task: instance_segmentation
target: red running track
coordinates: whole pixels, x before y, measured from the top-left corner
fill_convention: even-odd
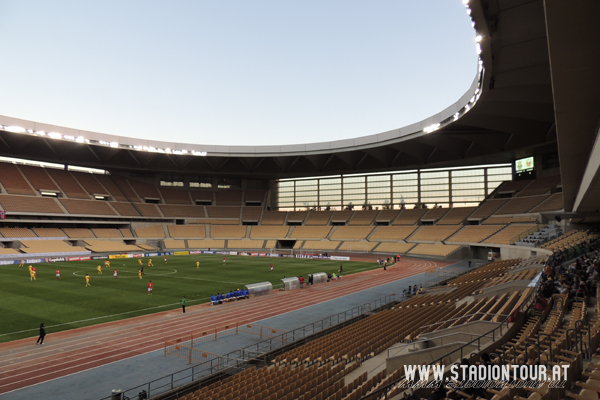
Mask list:
[[[35,346],[35,338],[31,338],[0,344],[0,394],[15,390],[160,349],[164,347],[165,340],[235,323],[239,321],[253,322],[337,298],[342,287],[344,295],[354,293],[411,276],[449,264],[449,262],[420,260],[404,258],[401,262],[385,271],[381,270],[368,271],[345,276],[341,280],[325,285],[315,286],[309,289],[290,292],[277,292],[269,296],[212,307],[206,304],[188,307],[185,314],[174,310],[50,334],[43,346]]]

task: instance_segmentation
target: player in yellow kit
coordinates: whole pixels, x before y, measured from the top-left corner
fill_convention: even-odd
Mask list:
[[[197,269],[199,269],[200,262],[198,260],[196,263]]]
[[[98,274],[102,274],[102,269],[101,265],[98,265],[97,268]]]
[[[138,271],[138,275],[139,279],[142,279],[142,272],[140,268]]]
[[[29,264],[28,269],[30,273],[30,275],[33,271],[33,267],[34,266],[30,265]]]
[[[34,281],[36,280],[36,276],[35,271],[34,273],[31,269],[30,271],[30,281]]]
[[[23,267],[24,265],[25,260],[22,259],[19,265],[19,267]]]
[[[87,273],[85,277],[86,285],[85,285],[86,287],[91,286],[90,281],[91,278],[90,277]]]
[[[105,260],[104,265],[106,268],[110,268],[110,262],[109,260]]]
[[[143,262],[141,258],[139,260],[138,258],[139,265],[142,266],[143,264]]]
[[[151,257],[148,261],[148,267],[154,266],[153,265]]]

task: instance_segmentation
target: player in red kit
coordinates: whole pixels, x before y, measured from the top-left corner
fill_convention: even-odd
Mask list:
[[[148,286],[148,295],[152,295],[153,288],[153,284],[152,281],[149,281]]]
[[[55,280],[61,280],[60,270],[58,269],[56,269],[56,276]]]

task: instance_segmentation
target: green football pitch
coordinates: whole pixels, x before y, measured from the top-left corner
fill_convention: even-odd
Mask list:
[[[208,302],[211,294],[244,288],[245,284],[270,281],[274,288],[281,287],[281,278],[302,275],[306,278],[309,273],[325,272],[329,273],[336,272],[342,262],[345,274],[377,268],[377,263],[285,258],[275,258],[239,256],[227,256],[227,264],[223,265],[223,255],[187,255],[183,256],[169,256],[166,265],[163,257],[153,257],[154,267],[147,267],[148,258],[144,258],[144,279],[138,279],[139,259],[112,259],[110,268],[102,268],[102,275],[98,274],[97,265],[103,265],[104,260],[35,264],[37,271],[37,281],[30,281],[27,265],[21,268],[16,265],[0,266],[2,280],[0,292],[0,342],[4,342],[37,335],[40,323],[45,322],[49,333],[148,314],[180,307],[180,299],[185,296],[189,306]],[[154,288],[152,297],[147,294],[148,281],[153,281]],[[91,276],[91,287],[85,287],[85,274]],[[61,272],[61,281],[54,280],[57,267]],[[113,277],[114,268],[118,270],[118,279]],[[270,272],[270,263],[274,264],[274,273]],[[200,261],[200,267],[196,267],[196,261]]]

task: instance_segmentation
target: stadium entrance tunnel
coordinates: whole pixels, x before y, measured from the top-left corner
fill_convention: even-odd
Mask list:
[[[277,249],[286,249],[290,250],[293,249],[296,244],[297,241],[295,240],[278,240],[277,243]]]

